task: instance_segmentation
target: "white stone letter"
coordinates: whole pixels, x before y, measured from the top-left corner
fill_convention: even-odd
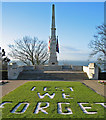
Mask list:
[[[29,103],[28,103],[24,102],[26,103],[21,103],[17,104],[13,110],[12,109],[11,113],[20,114],[24,113],[28,107],[29,105]],[[20,106],[22,104],[26,104],[23,108],[21,112],[16,112],[16,111]]]
[[[106,104],[105,106],[104,103],[96,103],[94,104],[99,104],[103,106],[105,108],[106,108]]]
[[[74,99],[70,97],[71,98],[68,98],[66,97],[71,95],[67,95],[64,93],[62,93],[62,97],[65,99]]]
[[[47,89],[47,87],[43,87],[45,88],[42,90],[46,91]]]
[[[70,91],[74,91],[72,87],[68,87],[70,88]]]
[[[85,109],[91,109],[91,107],[84,107],[83,104],[89,104],[87,103],[78,103],[81,108],[82,109],[84,113],[89,114],[97,114],[97,112],[89,112]]]
[[[71,108],[66,108],[67,112],[68,113],[63,113],[62,110],[62,106],[60,105],[64,104],[69,105],[71,103],[58,103],[58,112],[59,114],[66,115],[73,114]]]
[[[60,88],[56,87],[54,88],[57,90]]]
[[[38,105],[37,106],[34,112],[34,114],[38,114],[39,112],[40,111],[41,111],[46,114],[49,114],[44,110],[42,109],[49,107],[49,103],[47,102],[40,102],[36,104]],[[46,106],[44,107],[40,107],[40,106],[42,103],[46,103]]]
[[[4,105],[9,103],[13,103],[11,102],[4,102],[0,104],[0,108],[4,108]]]
[[[36,87],[35,86],[30,90],[33,91],[34,91]]]
[[[40,93],[37,93],[39,98],[42,99],[47,95],[47,97],[48,95],[50,99],[53,99],[55,95],[55,93],[54,93],[51,95],[50,95],[47,93],[45,93],[45,94],[41,96]]]
[[[55,87],[56,91],[59,90],[61,89],[59,87]],[[60,91],[64,91],[64,89],[63,89]]]

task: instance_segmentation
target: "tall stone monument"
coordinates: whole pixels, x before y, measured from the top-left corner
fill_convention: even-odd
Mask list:
[[[51,37],[49,38],[50,40],[49,39],[50,45],[50,47],[49,52],[50,52],[48,65],[58,65],[57,57],[56,50],[57,39],[56,38],[56,34],[55,21],[55,6],[53,3],[52,8],[52,22],[51,33]]]

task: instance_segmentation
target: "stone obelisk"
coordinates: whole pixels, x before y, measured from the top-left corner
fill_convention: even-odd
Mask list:
[[[50,44],[50,48],[49,53],[50,51],[49,61],[49,65],[58,65],[57,57],[56,50],[56,34],[55,21],[55,6],[53,3],[52,8],[52,24],[51,31]]]

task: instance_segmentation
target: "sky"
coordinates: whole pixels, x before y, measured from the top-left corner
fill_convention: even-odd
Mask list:
[[[3,2],[105,2],[105,0],[0,0]]]
[[[100,25],[100,24],[104,23],[104,2],[7,2],[6,1],[2,3],[2,41],[1,46],[6,49],[4,50],[8,53],[9,52],[8,45],[10,44],[14,44],[14,40],[20,39],[26,35],[32,37],[38,37],[39,40],[43,40],[47,42],[48,44],[49,37],[51,32],[50,31],[51,26],[52,10],[52,4],[55,4],[55,8],[56,28],[56,35],[58,35],[59,41],[59,48],[60,52],[59,54],[57,53],[58,60],[82,60],[80,61],[88,60],[89,56],[89,54],[91,51],[88,47],[89,42],[95,38],[93,37],[96,32],[96,26]]]

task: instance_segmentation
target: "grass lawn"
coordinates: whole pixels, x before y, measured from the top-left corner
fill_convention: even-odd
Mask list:
[[[4,108],[2,108],[2,117],[5,118],[104,118],[104,108],[103,106],[99,104],[94,104],[97,103],[104,103],[104,97],[101,96],[96,93],[81,83],[79,82],[75,82],[53,81],[34,81],[32,82],[28,82],[11,92],[7,95],[3,97],[2,102],[12,102],[4,105],[3,104]],[[84,109],[82,109],[81,110],[81,106],[77,103],[85,103],[87,104],[83,104],[83,108],[85,107],[89,107],[90,108],[85,110],[89,113],[96,112],[98,112],[95,114],[90,114],[84,113]],[[22,102],[23,103],[30,103],[28,104],[27,105],[30,105],[25,109],[27,110],[24,110],[22,109],[26,107],[26,105],[27,104],[21,104],[18,108],[17,105]],[[43,109],[38,111],[38,113],[37,114],[38,103],[40,103],[40,108],[41,108]],[[43,96],[46,92],[52,96],[52,100],[49,96],[46,95],[45,97]],[[59,108],[59,103],[61,103],[61,110]],[[68,114],[70,110],[71,109],[71,110],[72,114]],[[48,114],[44,114],[45,110]],[[49,104],[48,108],[47,106],[47,104],[48,102]],[[17,107],[17,108],[15,111],[14,109]],[[62,112],[60,114],[59,111],[61,111]],[[46,108],[42,108],[43,107],[47,107]],[[44,110],[44,112],[42,111],[42,110]],[[70,108],[70,109],[66,109],[69,108]],[[42,100],[41,98],[42,96]]]

